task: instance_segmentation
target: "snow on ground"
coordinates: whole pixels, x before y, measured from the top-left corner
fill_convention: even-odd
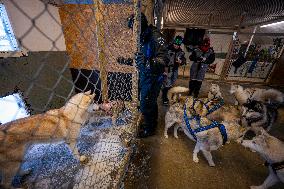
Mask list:
[[[16,119],[27,117],[30,115],[26,108],[25,104],[19,93],[15,93],[11,95],[10,95],[0,98],[0,122],[3,124],[12,121]]]
[[[80,188],[109,188],[109,187],[117,184],[117,172],[124,162],[124,159],[128,150],[123,144],[120,135],[124,132],[125,126],[132,126],[129,121],[131,116],[129,111],[126,111],[123,115],[118,118],[116,127],[112,125],[110,116],[99,119],[93,123],[89,123],[82,127],[80,133],[77,144],[80,154],[87,156],[89,160],[86,165],[82,164],[74,157],[70,148],[64,141],[56,141],[53,143],[48,143],[34,144],[29,147],[26,153],[20,170],[23,171],[31,170],[30,174],[23,178],[16,176],[13,182],[16,186],[21,182],[27,184],[31,188],[45,189],[54,188]]]

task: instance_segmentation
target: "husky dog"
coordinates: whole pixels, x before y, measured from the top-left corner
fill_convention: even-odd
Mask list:
[[[168,92],[167,96],[169,100],[169,105],[170,105],[178,101],[178,98],[181,96],[188,96],[189,92],[189,88],[185,87],[178,86],[176,87],[172,87]]]
[[[256,130],[262,127],[268,131],[270,130],[275,121],[276,121],[278,112],[277,110],[277,106],[269,104],[267,104],[254,100],[248,100],[248,102],[242,105],[242,116],[243,124]]]
[[[229,105],[223,105],[222,107],[211,113],[207,116],[210,119],[215,120],[220,122],[224,121],[231,122],[235,121],[233,122],[239,123],[241,118],[240,111],[239,112],[240,107],[239,106]],[[179,101],[184,103],[187,96],[178,96],[180,95],[187,91],[188,93],[189,89],[187,88],[177,86],[179,87],[174,87],[168,91],[168,98],[170,102],[170,104],[173,104]],[[214,99],[218,100],[223,99],[220,89],[219,85],[215,84],[212,84],[208,93],[208,98],[202,98],[201,100],[204,102],[209,102],[208,107],[209,105],[209,109],[212,105],[216,104],[216,100],[215,102]],[[205,105],[201,107],[205,108]],[[176,109],[176,106],[172,108]],[[174,105],[177,106],[181,106],[179,105]]]
[[[208,95],[208,99],[222,98],[223,99],[219,85],[215,84],[211,84],[211,85]]]
[[[193,161],[198,163],[199,159],[198,159],[197,155],[200,150],[202,151],[210,166],[215,166],[211,153],[212,150],[216,150],[223,145],[224,140],[222,136],[218,127],[216,127],[211,129],[200,132],[196,134],[197,139],[195,147],[193,153]],[[184,121],[183,110],[184,104],[180,103],[176,103],[171,106],[166,114],[165,119],[165,127],[164,136],[168,139],[167,131],[169,127],[175,126],[174,131],[174,136],[178,139],[177,132],[178,128],[181,127],[186,135],[192,140],[195,141],[194,137],[190,133]],[[228,123],[230,122],[222,122],[226,130],[228,141],[235,140],[239,139],[245,131],[240,125],[234,122]],[[196,104],[194,107],[197,114],[201,115],[200,125],[208,125],[212,123],[212,121],[205,117],[207,113],[206,109],[200,104]],[[196,120],[189,120],[190,124],[193,129],[199,128],[200,127]]]
[[[72,150],[74,150],[74,154],[80,161],[84,161],[87,158],[79,155],[76,144],[76,140],[79,134],[81,126],[86,122],[89,117],[88,109],[94,97],[90,92],[76,94],[61,108],[48,111],[46,113],[35,115],[25,118],[20,119],[4,124],[0,126],[0,167],[2,174],[2,183],[4,187],[11,188],[11,181],[17,172],[22,161],[27,147],[32,144],[42,142],[51,142],[55,140],[65,140]],[[19,176],[23,176],[29,173],[20,173]]]
[[[266,103],[279,104],[283,103],[284,101],[284,96],[280,91],[273,89],[268,89],[250,88],[244,89],[242,86],[238,85],[234,85],[232,84],[231,86],[230,93],[235,95],[236,100],[235,104],[237,105],[237,104],[241,105],[247,102],[248,99],[255,100]]]
[[[171,88],[168,92],[168,97],[170,104],[170,105],[178,101],[178,98],[181,96],[188,96],[189,92],[189,88],[179,86]],[[211,84],[208,94],[208,98],[209,100],[219,98],[223,98],[221,94],[219,85],[215,84]]]
[[[241,143],[244,147],[250,148],[252,150],[257,152],[264,158],[269,169],[269,175],[263,183],[262,185],[258,186],[252,186],[249,188],[254,189],[266,189],[273,186],[274,185],[279,182],[283,182],[284,184],[284,143],[276,138],[270,135],[263,129],[261,129],[256,136],[251,139],[243,139]]]

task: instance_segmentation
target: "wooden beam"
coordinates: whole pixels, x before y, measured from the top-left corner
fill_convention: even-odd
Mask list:
[[[94,7],[95,5],[95,9],[96,27],[98,52],[98,56],[100,68],[100,76],[101,82],[102,98],[104,102],[107,102],[108,100],[108,94],[107,77],[108,73],[107,72],[107,62],[105,54],[105,47],[104,40],[105,36],[104,31],[104,23],[102,11],[102,4],[101,0],[95,0]]]
[[[140,52],[140,42],[141,24],[141,0],[134,0],[134,20],[135,18],[133,29],[133,36],[136,50],[135,50],[136,52]],[[139,75],[138,74],[138,70],[134,68],[136,68],[136,64],[135,59],[133,62],[134,70],[132,74],[132,111],[134,115],[139,117],[137,109],[139,100],[138,99],[139,94],[138,93],[138,79]],[[136,129],[136,134],[138,131],[138,125],[136,124],[140,124],[134,122],[134,126]]]
[[[230,63],[231,65],[230,61],[233,53],[234,47],[234,40],[232,36],[228,50],[228,53],[227,53],[225,61],[222,68],[221,74],[219,80],[225,80],[227,76],[227,74],[230,68]],[[244,12],[241,16],[237,31],[238,34],[240,30],[244,19],[245,14]]]

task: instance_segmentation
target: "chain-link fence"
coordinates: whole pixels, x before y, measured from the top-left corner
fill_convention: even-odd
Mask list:
[[[235,81],[258,82],[262,83],[267,82],[274,68],[279,62],[279,58],[283,50],[284,38],[283,33],[274,28],[264,29],[258,26],[254,27],[250,27],[237,31],[225,29],[207,29],[206,34],[210,39],[212,48],[214,49],[215,55],[215,61],[208,66],[207,72],[205,77],[208,79]],[[189,59],[190,51],[186,54],[187,56],[188,64],[179,68],[179,75],[184,78],[189,77],[189,71],[192,62]]]
[[[243,34],[237,35],[234,41],[234,45],[233,50],[230,61],[230,68],[227,75],[231,78],[244,78],[261,81],[266,81],[272,70],[275,65],[278,61],[279,56],[281,55],[281,51],[283,47],[284,41],[283,34],[279,33],[266,33],[256,32],[257,27],[256,26],[254,32],[249,34]]]
[[[137,22],[139,21],[140,1],[118,0],[94,0],[86,1],[70,0],[51,1],[29,0],[3,0],[1,6],[0,42],[1,52],[0,69],[1,91],[0,111],[1,116],[0,137],[0,157],[1,183],[3,187],[54,188],[119,188],[131,151],[132,142],[135,137],[138,117],[137,106],[137,73],[133,56],[137,49],[139,34],[139,28],[137,23],[133,30],[127,27],[127,19],[130,15],[135,13]]]

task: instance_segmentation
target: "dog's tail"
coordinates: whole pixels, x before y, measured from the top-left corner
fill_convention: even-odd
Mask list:
[[[169,104],[172,104],[178,101],[179,94],[183,94],[187,93],[185,94],[189,93],[189,88],[178,86],[176,87],[174,87],[169,90],[167,96],[169,100]]]
[[[284,97],[283,93],[277,90],[273,89],[269,89],[265,91],[264,91],[261,96],[261,99],[259,99],[263,102],[275,104],[282,105],[284,102]]]

